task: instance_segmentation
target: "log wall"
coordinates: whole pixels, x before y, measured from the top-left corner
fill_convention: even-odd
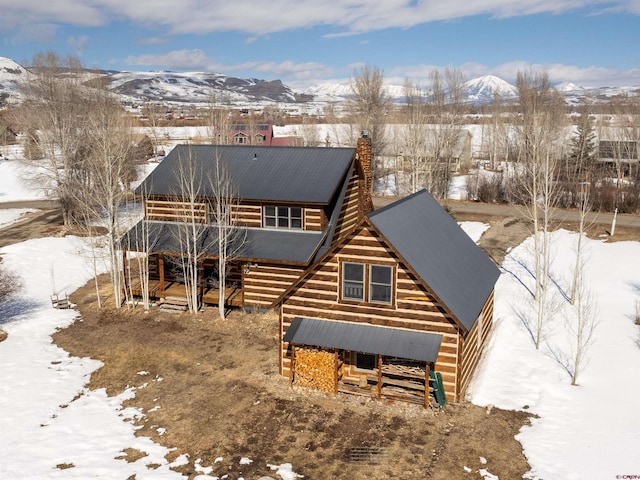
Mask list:
[[[493,325],[493,311],[494,293],[492,292],[485,305],[478,319],[471,330],[467,334],[462,342],[462,351],[460,364],[461,366],[458,389],[461,395],[463,395],[480,358],[488,337]]]
[[[304,271],[304,267],[291,267],[279,265],[274,265],[262,264],[258,265],[252,264],[247,264],[244,269],[243,274],[243,288],[245,305],[261,308],[269,308],[274,301],[289,287],[297,280]]]
[[[192,205],[188,202],[182,202],[174,200],[152,200],[148,199],[144,202],[145,208],[145,217],[149,220],[174,221],[191,221],[191,215],[194,214],[196,221],[204,223],[207,221],[207,205],[203,202],[196,203]]]
[[[434,370],[441,372],[446,393],[451,402],[458,399],[458,383],[459,335],[457,326],[429,291],[420,285],[411,271],[404,265],[398,262],[395,272],[395,299],[393,305],[379,305],[366,303],[342,302],[340,298],[340,265],[343,260],[374,264],[395,264],[397,260],[395,253],[381,240],[373,229],[363,228],[348,234],[343,246],[308,273],[303,282],[289,293],[281,308],[281,325],[280,334],[282,338],[295,317],[301,317],[364,323],[394,328],[409,329],[442,335],[442,343]],[[280,357],[280,370],[283,375],[290,375],[291,355],[289,345],[281,342]]]
[[[359,179],[355,168],[353,168],[351,174],[337,223],[332,243],[336,242],[348,232],[354,228],[357,224],[359,219],[359,211],[361,210],[359,206],[360,199],[359,194]]]
[[[181,222],[179,221],[190,221],[192,208],[195,212],[196,220],[203,223],[207,222],[209,218],[208,206],[206,202],[199,202],[192,206],[189,202],[183,202],[172,199],[146,199],[144,203],[145,207],[145,215],[148,220]],[[263,206],[259,204],[236,204],[231,206],[233,220],[239,225],[257,228],[263,227]],[[323,231],[328,221],[323,209],[318,207],[305,207],[303,211],[303,230]]]

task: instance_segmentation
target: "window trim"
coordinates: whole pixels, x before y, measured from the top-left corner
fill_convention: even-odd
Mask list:
[[[341,299],[343,300],[355,302],[363,302],[366,298],[366,273],[365,264],[345,261],[346,262],[342,262],[342,273],[341,277],[342,281],[341,290]],[[360,266],[361,280],[353,279],[346,279],[347,265]],[[359,284],[361,293],[360,297],[346,295],[347,285],[348,282],[352,284]],[[351,288],[357,288],[355,285]]]
[[[339,284],[338,293],[340,302],[349,303],[364,303],[382,307],[395,307],[396,291],[396,264],[374,263],[370,263],[359,260],[344,258],[339,260],[340,271],[339,272]],[[345,296],[345,288],[347,280],[345,280],[346,264],[360,265],[363,270],[363,294],[362,298],[352,298]],[[390,283],[386,284],[377,282],[372,282],[372,267],[381,267],[389,269]],[[371,298],[372,294],[372,285],[388,285],[389,289],[389,301],[374,300]]]
[[[304,230],[304,208],[297,206],[273,205],[264,205],[262,211],[262,224],[263,228],[270,228],[292,230]],[[267,209],[271,208],[274,209],[274,215],[267,215]],[[294,209],[299,209],[299,215],[293,216],[291,211]],[[268,225],[267,223],[267,219],[273,219],[274,225]],[[300,226],[291,226],[294,221],[299,221]],[[286,220],[286,226],[280,226],[281,220]],[[286,209],[286,214],[281,214],[282,209]]]
[[[374,264],[368,264],[369,275],[368,280],[369,280],[368,299],[369,303],[381,304],[386,305],[391,305],[393,302],[393,266]],[[373,281],[373,267],[384,268],[389,270],[389,283],[382,283]],[[388,286],[389,291],[388,296],[389,297],[388,301],[382,300],[377,300],[373,299],[373,286]]]

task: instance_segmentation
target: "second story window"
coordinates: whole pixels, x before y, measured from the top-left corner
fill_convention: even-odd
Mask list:
[[[302,207],[269,206],[264,206],[264,227],[290,229],[303,229],[302,212]]]
[[[362,263],[348,262],[342,262],[342,284],[341,299],[349,301],[365,301],[371,303],[386,304],[388,305],[393,303],[393,267],[382,265],[367,265]]]

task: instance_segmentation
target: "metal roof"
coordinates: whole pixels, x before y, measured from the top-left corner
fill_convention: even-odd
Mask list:
[[[295,317],[283,338],[284,342],[328,348],[335,348],[364,353],[377,354],[427,362],[436,362],[441,342],[442,336],[437,334],[375,326],[362,324],[332,321]]]
[[[355,148],[288,147],[193,145],[178,145],[173,149],[136,190],[136,193],[151,195],[180,195],[179,188],[180,175],[190,163],[197,169],[196,176],[201,182],[199,186],[203,197],[212,196],[212,186],[216,182],[208,180],[216,172],[215,161],[221,162],[222,171],[226,171],[230,177],[237,198],[243,200],[254,200],[270,202],[296,202],[316,204],[329,204],[337,190],[341,187],[355,154]]]
[[[466,328],[471,329],[493,289],[500,273],[495,265],[457,223],[425,189],[368,215],[371,222],[420,276],[424,282]]]
[[[324,239],[324,232],[250,228],[237,228],[235,240],[237,246],[234,250],[233,257],[240,260],[284,262],[304,265],[308,265]],[[180,254],[181,250],[180,234],[186,234],[180,223],[170,222],[141,220],[120,239],[122,248],[134,251],[142,249],[144,233],[148,232],[150,251]],[[218,257],[217,233],[217,226],[203,226],[195,228],[201,228],[198,247],[202,254],[213,257]]]

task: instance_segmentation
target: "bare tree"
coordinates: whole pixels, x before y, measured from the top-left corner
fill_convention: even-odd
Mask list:
[[[578,228],[578,237],[576,245],[576,256],[572,279],[570,298],[571,305],[575,305],[577,298],[584,258],[583,246],[584,244],[583,240],[586,235],[586,230],[588,226],[588,214],[592,211],[593,205],[593,201],[591,193],[591,185],[586,182],[581,182],[578,197],[577,207],[579,219]]]
[[[533,225],[534,255],[534,273],[535,281],[534,298],[536,302],[535,339],[536,348],[540,348],[544,324],[548,316],[551,256],[551,225],[552,211],[558,199],[557,166],[562,153],[560,145],[561,135],[564,130],[564,108],[561,98],[551,87],[547,73],[538,74],[518,72],[517,79],[520,118],[515,130],[518,150],[520,188],[523,195],[522,202]]]
[[[234,258],[246,240],[243,230],[237,228],[237,210],[238,202],[233,181],[226,166],[220,157],[216,155],[214,171],[210,181],[212,193],[210,209],[211,209],[211,216],[209,220],[213,223],[217,233],[217,263],[219,288],[218,306],[220,318],[225,320],[226,314],[226,308],[227,268],[230,260]]]
[[[352,139],[354,144],[362,131],[367,131],[372,143],[372,150],[373,158],[379,157],[384,151],[387,143],[386,136],[386,122],[385,118],[391,105],[391,101],[385,89],[383,70],[366,64],[355,71],[353,77],[349,79],[352,96],[346,104],[353,123],[357,126],[355,135]],[[378,178],[380,174],[374,170],[374,178]]]
[[[403,160],[403,170],[408,170],[409,176],[409,193],[414,193],[425,186],[427,165],[429,157],[427,145],[428,131],[426,109],[426,93],[410,80],[406,78],[404,86],[406,106],[401,124],[398,128],[400,129],[399,142],[403,152],[399,152]]]
[[[166,110],[163,106],[157,103],[147,102],[142,111],[145,116],[148,123],[148,128],[153,147],[153,155],[158,155],[159,151],[160,137],[159,133],[164,114]]]
[[[174,209],[179,212],[180,220],[177,224],[176,235],[180,249],[182,276],[184,284],[188,310],[192,313],[197,313],[200,308],[200,301],[198,291],[200,283],[200,265],[206,251],[206,247],[212,243],[206,217],[205,186],[203,179],[206,175],[201,164],[196,161],[191,147],[189,147],[186,157],[178,159],[179,163],[177,185],[173,194],[176,199]]]
[[[212,87],[210,89],[206,113],[206,122],[208,142],[214,145],[228,145],[233,143],[231,123],[231,111],[225,107],[222,101],[222,95]]]
[[[89,88],[82,85],[82,67],[80,61],[75,57],[62,58],[52,52],[35,54],[29,69],[31,73],[22,87],[25,100],[19,114],[19,120],[30,137],[28,142],[44,155],[44,161],[36,157],[39,175],[33,180],[40,185],[54,184],[52,192],[61,203],[65,226],[74,223],[74,212],[78,206],[74,199],[74,192],[85,179],[83,161],[88,146],[86,141],[87,99]]]
[[[462,132],[463,112],[465,98],[464,91],[464,77],[459,70],[446,68],[443,74],[438,70],[433,70],[430,75],[431,89],[427,110],[428,120],[431,125],[427,132],[430,152],[427,169],[426,187],[435,197],[444,197],[447,192],[453,167],[454,154]]]
[[[582,266],[578,275],[575,302],[575,318],[568,322],[568,329],[572,340],[571,353],[571,360],[569,365],[569,369],[571,376],[571,385],[577,385],[579,375],[588,360],[588,352],[592,344],[594,337],[594,333],[598,323],[597,307],[594,297],[587,286],[585,285]]]
[[[133,155],[133,141],[131,120],[125,113],[119,102],[105,89],[94,89],[88,100],[92,108],[87,118],[87,138],[90,144],[84,161],[86,182],[82,188],[78,188],[72,195],[79,208],[87,212],[86,217],[90,220],[90,224],[100,226],[105,230],[104,240],[109,259],[108,263],[115,304],[118,309],[123,303],[123,275],[120,251],[117,247],[117,241],[122,232],[120,209],[126,197],[130,193],[129,184],[135,176],[135,169],[132,161]]]

